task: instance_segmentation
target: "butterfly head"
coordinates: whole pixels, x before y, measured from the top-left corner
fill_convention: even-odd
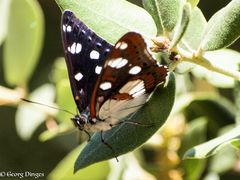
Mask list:
[[[81,115],[76,114],[78,115],[76,115],[72,118],[71,119],[76,127],[78,127],[79,130],[83,131],[85,129],[85,125],[89,122],[89,116],[88,114],[83,112],[82,114],[81,112]]]

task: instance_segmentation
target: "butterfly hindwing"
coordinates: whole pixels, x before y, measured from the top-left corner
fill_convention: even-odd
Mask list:
[[[62,38],[66,61],[69,77],[73,95],[78,108],[80,113],[88,108],[90,103],[91,96],[98,77],[102,69],[107,55],[112,48],[112,45],[107,42],[97,35],[91,30],[70,11],[67,10],[63,12],[62,19],[61,28]]]
[[[90,115],[92,119],[100,119],[115,125],[120,119],[121,119],[138,110],[146,101],[149,95],[158,84],[165,82],[168,71],[165,66],[158,65],[147,50],[146,44],[140,34],[133,32],[129,32],[122,37],[108,55],[104,64],[104,67],[102,72],[98,79],[92,95],[90,109]]]

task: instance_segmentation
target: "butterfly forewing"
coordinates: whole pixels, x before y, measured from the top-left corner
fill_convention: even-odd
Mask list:
[[[103,67],[106,56],[112,48],[112,45],[107,42],[97,35],[91,30],[82,22],[70,11],[66,10],[62,16],[61,30],[62,34],[62,38],[65,55],[66,62],[71,86],[74,98],[80,113],[88,108],[94,87],[96,83],[98,77]]]
[[[92,95],[90,109],[90,115],[92,119],[99,119],[112,124],[116,124],[121,119],[129,115],[139,109],[146,101],[148,96],[158,84],[165,82],[168,71],[165,66],[158,65],[147,50],[146,44],[140,34],[133,32],[129,32],[122,37],[108,55],[102,72],[98,79]]]

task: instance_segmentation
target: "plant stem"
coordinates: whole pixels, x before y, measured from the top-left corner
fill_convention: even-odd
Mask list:
[[[208,59],[204,58],[201,53],[199,53],[196,55],[193,53],[188,52],[182,49],[177,49],[180,51],[178,51],[182,58],[180,59],[183,61],[188,62],[199,65],[211,71],[212,71],[228,76],[240,81],[240,72],[235,70],[230,70],[223,67],[221,67],[211,63]]]

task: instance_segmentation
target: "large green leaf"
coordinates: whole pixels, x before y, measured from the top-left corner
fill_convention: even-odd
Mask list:
[[[39,56],[42,48],[44,24],[43,19],[43,15],[40,7],[37,1],[29,0],[14,0],[11,4],[9,21],[8,32],[4,48],[4,72],[5,78],[8,83],[12,85],[25,85],[29,79],[38,61]]]
[[[184,156],[185,159],[197,159],[206,158],[212,155],[213,155],[225,146],[229,144],[234,141],[239,140],[240,134],[240,126],[237,126],[228,132],[218,137],[207,142],[194,147],[186,152]]]
[[[99,35],[104,38],[109,42],[114,43],[123,35],[127,32],[131,31],[135,31],[140,33],[144,36],[149,37],[155,36],[157,32],[155,23],[152,18],[144,9],[137,6],[124,0],[73,0],[72,1],[66,0],[55,0],[62,10],[69,9],[73,11],[77,16],[93,30]]]
[[[211,51],[223,48],[228,46],[232,44],[235,40],[239,38],[240,34],[240,1],[238,0],[232,0],[228,5],[213,15],[209,21],[204,34],[205,34],[202,39],[201,45],[200,48],[205,51]]]
[[[157,88],[147,103],[130,119],[126,120],[129,121],[137,122],[143,125],[138,125],[134,124],[124,123],[115,127],[108,131],[103,134],[105,142],[109,144],[114,150],[114,154],[111,149],[101,142],[101,137],[100,133],[95,133],[90,142],[86,146],[81,153],[76,161],[75,166],[75,171],[97,162],[108,159],[112,158],[128,152],[133,150],[138,147],[142,144],[154,134],[163,124],[166,120],[171,110],[174,101],[175,93],[175,79],[173,74],[171,74],[168,85],[164,88],[160,87]],[[149,126],[142,126],[147,125]]]
[[[181,6],[181,1],[179,0],[143,0],[143,5],[146,10],[151,14],[156,24],[158,31],[158,35],[166,35],[170,33],[174,28],[176,25],[179,18]]]

